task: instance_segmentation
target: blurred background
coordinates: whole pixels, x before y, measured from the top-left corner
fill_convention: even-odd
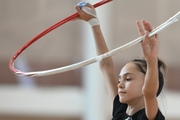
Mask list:
[[[44,30],[75,12],[74,6],[81,1],[77,0],[0,0],[0,120],[110,120],[112,117],[112,105],[109,99],[102,75],[100,71],[97,63],[75,70],[64,73],[41,77],[21,77],[13,74],[9,69],[8,65],[11,58],[25,43]],[[96,56],[96,54],[93,37],[90,26],[85,21],[71,21],[53,31],[39,40],[28,48],[19,56],[15,62],[15,67],[23,71],[36,71],[50,69],[64,66],[79,62]],[[144,19],[149,21],[152,25],[156,26],[160,25],[179,11],[180,1],[176,0],[157,0],[159,1],[141,0],[136,1],[128,0],[115,0],[96,9],[106,41],[110,50],[118,47],[139,37],[134,21]],[[161,43],[159,57],[167,63],[168,69],[166,74],[165,85],[162,93],[158,99],[161,110],[168,120],[180,120],[179,104],[180,98],[180,63],[179,65],[180,57],[180,40],[180,23],[177,22],[159,33]],[[141,51],[140,45],[136,45],[112,57],[115,64],[115,71],[118,77],[121,67],[127,62],[134,58],[143,57]],[[83,0],[92,4],[100,1],[96,0]]]

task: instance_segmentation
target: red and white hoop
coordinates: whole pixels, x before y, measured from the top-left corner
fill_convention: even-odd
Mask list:
[[[90,59],[86,60],[85,60],[81,62],[66,66],[49,70],[40,71],[30,72],[23,72],[19,70],[14,67],[14,62],[19,55],[28,47],[33,43],[38,40],[42,37],[58,27],[75,18],[78,16],[78,13],[74,13],[76,14],[73,14],[59,22],[50,27],[38,35],[28,42],[19,50],[18,51],[11,59],[9,63],[9,67],[12,72],[18,75],[23,76],[45,76],[59,73],[66,72],[68,71],[77,69],[88,65],[96,62],[101,61],[101,60],[114,55],[121,52],[122,51],[128,48],[137,44],[143,40],[144,36],[138,38],[126,44],[119,47],[108,52]],[[152,36],[156,34],[160,31],[167,27],[168,26],[179,20],[180,16],[180,12],[179,12],[176,14],[168,20],[159,26],[151,32],[149,36]],[[113,0],[103,0],[93,5],[95,8],[100,6]]]

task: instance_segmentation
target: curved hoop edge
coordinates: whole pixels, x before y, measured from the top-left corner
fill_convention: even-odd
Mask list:
[[[34,72],[23,72],[19,70],[14,67],[14,63],[17,57],[29,46],[42,37],[58,27],[73,19],[78,16],[78,13],[77,12],[64,19],[58,22],[45,30],[39,34],[31,40],[26,43],[23,47],[18,50],[10,60],[9,65],[9,69],[14,73],[21,76],[23,75],[26,76],[33,76],[35,75]],[[100,1],[96,3],[93,5],[95,8],[107,3],[111,1],[114,1],[112,0],[103,0],[101,1]]]

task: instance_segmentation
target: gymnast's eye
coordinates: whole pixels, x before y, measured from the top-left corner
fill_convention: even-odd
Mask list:
[[[126,78],[126,81],[131,81],[131,78]]]

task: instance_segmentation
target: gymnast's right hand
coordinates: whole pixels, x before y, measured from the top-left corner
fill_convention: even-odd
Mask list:
[[[82,2],[85,3],[84,5],[80,6],[81,5],[76,5],[75,8],[77,11],[77,13],[80,15],[75,19],[80,19],[86,21],[87,22],[92,26],[100,25],[99,24],[99,20],[98,20],[96,12],[94,6],[89,3]]]

